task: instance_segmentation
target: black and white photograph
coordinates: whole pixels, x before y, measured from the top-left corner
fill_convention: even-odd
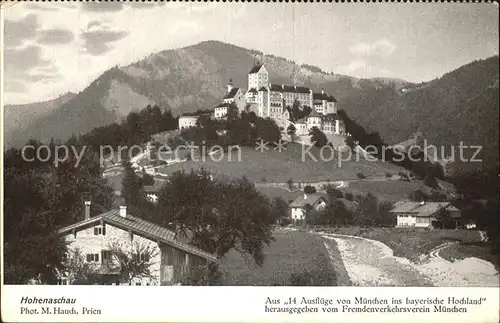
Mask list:
[[[3,285],[95,286],[124,286],[120,294],[142,289],[213,286],[226,287],[467,287],[500,289],[499,129],[499,3],[387,3],[97,2],[2,2],[2,38],[3,186]],[[265,312],[280,312],[284,302],[265,300]],[[456,312],[457,304],[479,305],[458,300],[444,305],[437,312]],[[101,314],[99,309],[83,308],[83,314]]]

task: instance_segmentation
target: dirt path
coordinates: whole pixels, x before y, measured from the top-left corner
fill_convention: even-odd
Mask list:
[[[429,286],[452,287],[500,287],[499,274],[491,263],[477,258],[472,257],[457,261],[451,262],[439,256],[439,252],[454,243],[449,243],[437,246],[421,264],[412,263],[408,259],[394,256],[392,250],[386,245],[378,241],[357,237],[328,234],[321,234],[326,239],[334,239],[337,244],[350,279],[354,286]]]
[[[354,237],[335,235],[321,235],[326,239],[335,239],[346,269],[353,286],[433,286],[433,283],[424,275],[414,268],[412,264],[406,259],[392,256],[392,251],[388,247],[381,243],[371,240]]]

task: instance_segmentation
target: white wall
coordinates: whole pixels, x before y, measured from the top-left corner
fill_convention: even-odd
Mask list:
[[[133,234],[133,239],[131,242],[129,232],[105,223],[106,230],[105,235],[94,235],[94,227],[102,227],[97,222],[94,226],[77,232],[76,239],[72,233],[63,236],[68,244],[68,251],[74,251],[77,247],[86,258],[86,254],[99,254],[99,261],[96,265],[102,264],[102,250],[108,250],[111,243],[116,243],[126,250],[132,248],[137,244],[144,246],[148,246],[156,256],[151,261],[152,264],[150,270],[156,279],[155,280],[138,278],[133,280],[132,284],[141,283],[141,285],[145,285],[149,283],[151,285],[160,285],[160,274],[161,256],[160,249],[157,243],[148,239]]]
[[[179,129],[187,128],[191,127],[195,127],[197,122],[198,118],[197,116],[185,116],[183,117],[179,117]]]
[[[434,219],[436,218],[417,217],[410,215],[398,214],[397,219],[397,226],[400,227],[418,227],[423,228],[432,227],[432,221],[436,220]]]

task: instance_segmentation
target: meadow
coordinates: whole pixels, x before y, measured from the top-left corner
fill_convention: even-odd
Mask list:
[[[324,239],[317,235],[306,232],[275,230],[275,241],[264,248],[265,260],[262,267],[257,266],[252,262],[245,259],[239,252],[232,250],[220,261],[219,265],[222,272],[224,285],[243,286],[285,286],[294,285],[317,286],[344,286],[350,284],[346,279],[346,274],[338,251],[335,244],[329,244],[330,253],[337,255],[336,261],[332,262],[324,244]]]
[[[310,151],[316,160],[304,153],[300,144],[289,144],[285,150],[281,152],[271,149],[261,152],[249,147],[241,147],[241,154],[235,149],[231,151],[231,156],[227,153],[223,156],[208,156],[203,160],[190,160],[184,163],[168,165],[157,170],[162,173],[170,174],[176,171],[204,168],[221,177],[240,177],[245,176],[253,182],[285,182],[291,179],[296,182],[303,181],[318,181],[357,180],[357,173],[362,173],[368,178],[384,178],[388,172],[395,175],[403,168],[391,164],[378,161],[367,161],[361,157],[357,160],[343,161],[339,167],[336,157],[332,160],[320,160],[320,150],[314,146]],[[324,153],[325,157],[330,157],[329,153]],[[219,162],[216,157],[222,157]]]

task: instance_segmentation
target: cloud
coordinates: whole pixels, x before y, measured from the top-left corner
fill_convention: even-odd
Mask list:
[[[162,6],[167,4],[167,1],[158,1],[154,2],[148,1],[136,1],[128,3],[129,6],[134,8],[143,9],[141,8],[148,9],[153,8],[157,6]]]
[[[360,43],[353,46],[349,49],[352,54],[363,56],[382,56],[384,57],[389,56],[396,50],[397,46],[390,42],[386,40],[379,40],[372,43]]]
[[[87,30],[89,30],[94,27],[99,27],[101,26],[101,22],[97,21],[94,20],[94,21],[89,22],[87,26]]]
[[[20,49],[10,48],[6,48],[4,52],[5,68],[5,87],[7,91],[18,92],[23,91],[29,84],[43,80],[56,79],[60,77],[57,67],[49,60],[43,58],[41,46],[31,45]]]
[[[53,4],[42,4],[44,5],[33,3],[26,3],[25,6],[25,8],[29,10],[40,11],[58,11],[59,9],[58,7],[50,6]]]
[[[5,20],[4,30],[5,38],[4,43],[6,47],[13,47],[17,46],[22,45],[27,41],[35,38],[39,24],[38,23],[37,16],[34,14],[30,14],[19,20]]]
[[[5,72],[16,71],[14,72],[23,71],[27,71],[36,67],[49,65],[50,61],[43,58],[42,55],[42,50],[40,46],[31,45],[21,49],[5,49],[4,53],[5,55],[4,59],[5,61]]]
[[[39,36],[38,39],[38,43],[43,44],[51,45],[58,44],[68,44],[72,42],[74,38],[72,31],[65,29],[59,29],[55,28],[57,29],[51,29],[42,31]]]
[[[99,55],[105,53],[109,51],[113,48],[111,44],[125,37],[129,33],[122,31],[114,31],[103,29],[99,30],[84,31],[81,36],[84,41],[84,47],[87,53],[91,55]]]
[[[98,13],[107,12],[114,12],[121,11],[124,7],[122,2],[82,2],[81,5],[83,10],[89,12],[94,12]]]
[[[343,65],[338,67],[337,70],[340,73],[346,73],[348,74],[353,72],[357,70],[366,68],[366,61],[364,60],[354,59],[356,60],[351,60],[347,65]]]

